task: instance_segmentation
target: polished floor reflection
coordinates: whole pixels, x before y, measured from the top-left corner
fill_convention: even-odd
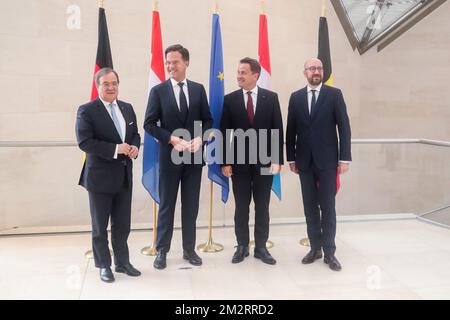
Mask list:
[[[115,273],[116,283],[110,284],[101,282],[92,261],[85,260],[83,255],[91,242],[88,234],[71,235],[29,236],[0,238],[0,299],[450,299],[450,230],[422,222],[416,219],[398,220],[347,222],[338,222],[337,255],[343,266],[342,272],[333,272],[320,259],[311,265],[302,265],[300,261],[308,249],[299,245],[297,241],[305,235],[305,224],[271,226],[270,239],[276,244],[271,252],[278,262],[275,266],[266,265],[251,256],[239,264],[230,264],[234,249],[233,228],[221,228],[214,231],[214,240],[225,245],[224,251],[217,253],[200,253],[204,264],[200,267],[192,267],[182,258],[179,229],[175,232],[172,249],[167,258],[168,267],[164,270],[155,270],[152,265],[154,258],[141,255],[139,250],[150,243],[151,234],[147,232],[132,232],[129,242],[132,262],[143,274],[138,279]],[[202,228],[197,235],[199,242],[206,240],[207,230]]]

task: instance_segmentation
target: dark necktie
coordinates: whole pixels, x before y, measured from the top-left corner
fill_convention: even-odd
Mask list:
[[[184,83],[182,82],[178,83],[178,84],[180,88],[179,101],[180,105],[180,109],[181,117],[184,123],[186,121],[188,114],[188,109],[187,100],[183,89]]]
[[[253,126],[254,118],[254,109],[252,97],[252,92],[250,91],[247,92],[248,97],[247,106],[247,112],[250,124]]]
[[[312,94],[311,104],[311,108],[310,115],[314,114],[313,113],[314,108],[316,103],[316,96],[315,94],[316,90],[311,90]]]

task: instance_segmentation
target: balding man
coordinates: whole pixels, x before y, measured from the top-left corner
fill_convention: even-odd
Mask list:
[[[141,138],[138,132],[136,116],[131,104],[118,100],[119,86],[119,77],[116,71],[110,68],[103,68],[96,73],[95,82],[99,94],[98,98],[79,107],[77,115],[76,132],[79,147],[87,154],[80,177],[79,184],[87,189],[89,196],[89,200],[92,222],[92,242],[95,266],[100,269],[100,279],[105,282],[114,282],[115,278],[110,267],[112,262],[108,246],[108,224],[111,219],[111,239],[114,255],[115,271],[135,277],[142,274],[130,264],[127,240],[130,232],[132,191],[132,160],[138,157]]]
[[[302,264],[309,264],[322,257],[322,248],[324,253],[324,261],[332,270],[337,271],[341,270],[341,265],[335,256],[336,215],[335,204],[337,169],[341,174],[348,171],[351,158],[351,134],[350,125],[343,96],[341,90],[322,84],[323,76],[323,65],[319,59],[313,58],[306,61],[304,65],[304,75],[307,81],[307,86],[293,93],[290,98],[288,112],[288,120],[286,138],[287,158],[289,162],[290,170],[300,176],[301,185],[304,208],[307,225],[307,231],[311,246],[311,250],[302,260]],[[338,141],[337,130],[340,136]]]

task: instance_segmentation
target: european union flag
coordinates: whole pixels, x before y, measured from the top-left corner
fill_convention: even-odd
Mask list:
[[[210,64],[210,74],[209,97],[210,108],[214,123],[214,128],[219,130],[224,98],[224,83],[222,41],[221,37],[220,20],[218,14],[213,14],[212,21],[211,57]],[[214,163],[208,164],[208,177],[214,182],[222,186],[222,200],[224,203],[227,201],[229,192],[229,179],[222,174],[221,171],[220,164]],[[211,151],[212,159],[215,155],[215,151]],[[213,142],[208,145],[210,146],[215,143]]]
[[[160,203],[159,190],[159,142],[155,140],[153,136],[145,132],[143,154],[143,171],[142,182],[144,187],[148,191],[155,202],[159,204]]]

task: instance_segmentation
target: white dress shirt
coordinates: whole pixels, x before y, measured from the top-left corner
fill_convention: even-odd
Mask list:
[[[172,78],[170,78],[176,101],[179,111],[180,109],[180,87],[178,84],[179,82],[178,82]],[[187,80],[185,79],[182,81],[181,82],[184,83],[183,87],[183,91],[186,97],[188,109],[189,107],[189,96],[188,91]]]
[[[258,86],[255,86],[255,88],[248,90],[242,89],[243,91],[245,106],[246,110],[247,108],[248,96],[247,92],[251,91],[252,92],[251,94],[253,103],[254,111],[254,116],[256,113],[257,98],[258,90]]]
[[[322,83],[320,83],[317,87],[313,89],[308,84],[307,88],[308,102],[308,106],[309,114],[311,114],[311,108],[312,94],[312,90],[315,90],[316,104],[318,99],[322,85]]]

